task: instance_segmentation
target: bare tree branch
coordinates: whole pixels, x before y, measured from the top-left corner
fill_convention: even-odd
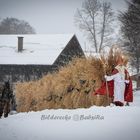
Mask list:
[[[109,28],[109,26],[107,26],[111,23],[111,19],[113,14],[111,7],[111,4],[107,2],[102,2],[102,3],[98,0],[85,0],[85,2],[83,4],[81,9],[80,10],[78,9],[76,14],[75,17],[75,21],[77,25],[78,23],[79,28],[87,33],[87,35],[91,40],[94,45],[95,50],[96,52],[100,52],[103,47],[103,45],[105,38],[106,34],[105,33],[107,32],[107,28]],[[102,17],[102,21],[101,19]]]

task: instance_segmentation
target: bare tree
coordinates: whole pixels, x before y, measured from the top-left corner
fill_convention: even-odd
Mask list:
[[[0,23],[0,34],[34,34],[35,32],[34,28],[27,22],[23,20],[21,20],[14,18],[7,18],[3,19]]]
[[[82,5],[82,8],[77,10],[75,17],[75,21],[76,25],[78,25],[81,30],[85,32],[89,40],[94,45],[95,51],[96,52],[100,52],[104,46],[104,44],[108,39],[109,33],[111,29],[111,23],[113,20],[113,13],[111,7],[111,3],[107,2],[102,2],[102,3],[98,0],[85,0]]]

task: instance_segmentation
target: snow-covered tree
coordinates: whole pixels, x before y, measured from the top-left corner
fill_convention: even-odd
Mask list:
[[[0,22],[0,34],[34,34],[35,32],[34,28],[27,22],[23,20],[21,20],[14,18],[8,18],[8,17],[4,19]]]
[[[105,45],[109,42],[110,39],[109,36],[112,32],[111,24],[113,20],[113,12],[111,7],[111,3],[109,2],[102,2],[98,0],[85,0],[82,5],[82,8],[77,10],[75,17],[75,21],[76,25],[78,25],[81,30],[85,32],[89,40],[92,44],[93,48],[94,48],[96,53],[101,51]]]
[[[123,12],[122,11],[119,17],[120,20],[122,24],[121,30],[123,34],[123,36],[125,40],[124,46],[129,53],[130,53],[133,58],[131,62],[132,66],[134,66],[136,69],[138,74],[140,70],[140,0],[130,0],[132,1],[128,2],[127,1],[128,7],[127,11]]]

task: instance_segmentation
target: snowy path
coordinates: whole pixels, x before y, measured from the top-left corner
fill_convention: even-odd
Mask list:
[[[110,140],[108,139],[117,140],[140,140],[140,120],[139,122],[140,114],[140,90],[135,93],[134,103],[129,107],[92,107],[88,109],[65,110],[44,110],[39,112],[21,113],[14,115],[12,115],[7,118],[0,119],[0,140],[73,140],[71,139],[78,140]]]

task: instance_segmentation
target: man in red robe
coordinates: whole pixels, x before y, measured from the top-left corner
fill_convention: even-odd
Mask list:
[[[109,97],[113,99],[113,103],[117,106],[123,106],[126,102],[126,105],[129,105],[129,102],[133,102],[133,98],[132,85],[132,80],[131,80],[128,72],[123,64],[123,62],[122,58],[118,60],[118,64],[113,71],[111,76],[109,76],[105,75],[105,78],[107,82],[103,82],[101,86],[95,93],[95,95],[99,94],[100,95],[104,95],[109,94]]]

